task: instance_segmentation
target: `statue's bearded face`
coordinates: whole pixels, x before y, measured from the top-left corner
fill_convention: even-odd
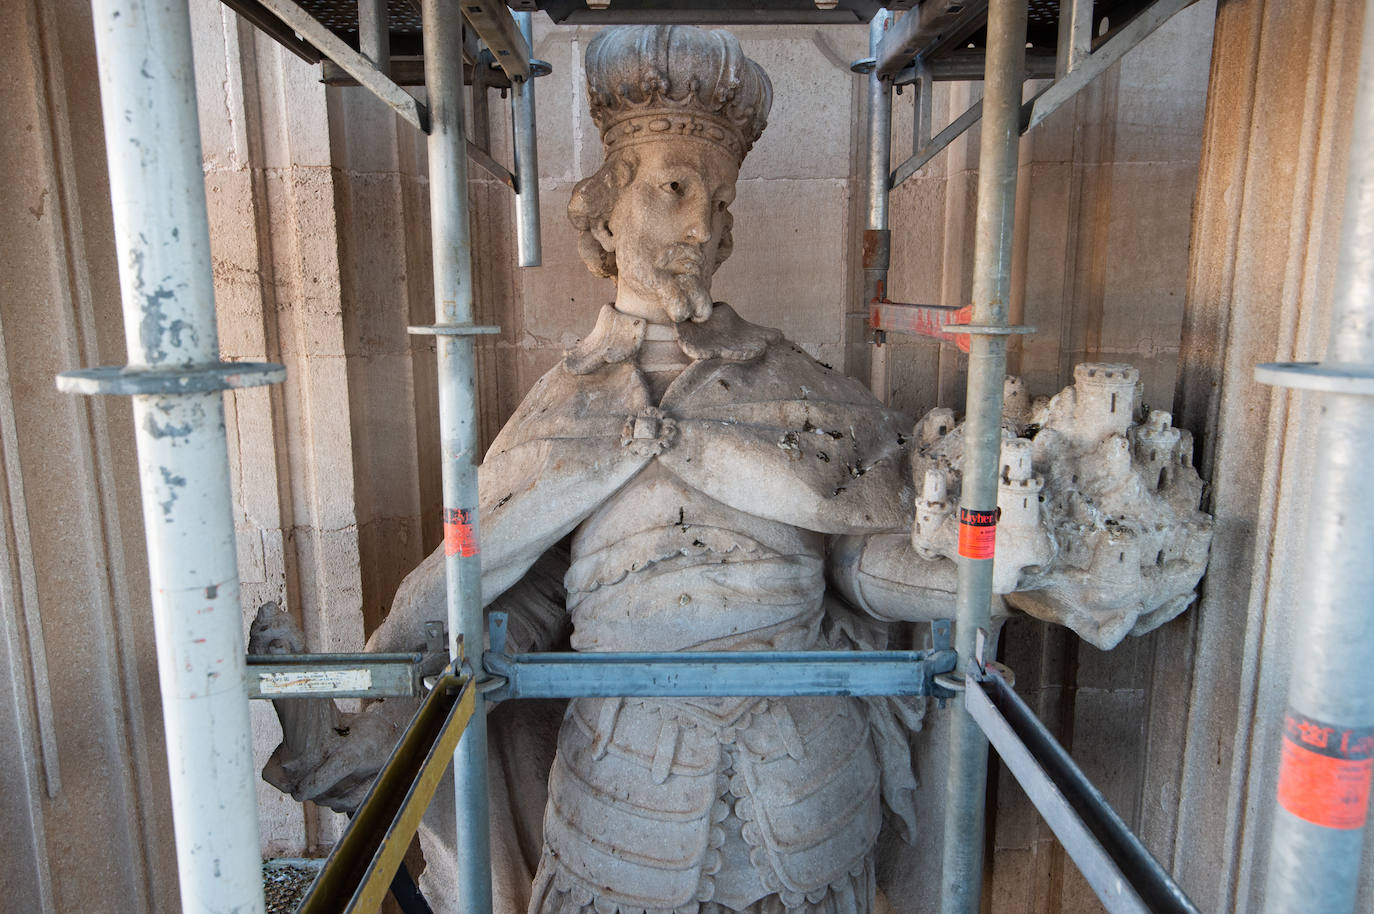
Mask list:
[[[734,197],[739,165],[727,151],[712,143],[678,138],[636,145],[637,162],[633,177],[620,191],[606,220],[591,229],[603,248],[614,253],[617,278],[617,310],[655,322],[704,321],[711,313],[710,281],[718,262],[718,250],[731,225],[728,208]]]

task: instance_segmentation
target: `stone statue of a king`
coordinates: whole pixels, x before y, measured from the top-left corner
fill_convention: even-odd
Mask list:
[[[588,95],[605,149],[604,165],[575,188],[569,208],[588,267],[615,282],[615,295],[584,339],[536,384],[494,442],[480,469],[483,601],[510,613],[513,650],[546,648],[570,622],[572,649],[595,651],[794,650],[886,647],[886,624],[948,616],[955,569],[948,557],[913,548],[915,439],[910,421],[876,401],[864,386],[814,360],[776,331],[751,324],[711,296],[712,275],[733,249],[731,204],[742,159],[764,129],[773,93],[768,79],[728,32],[646,25],[603,30],[586,51]],[[884,824],[900,835],[913,825],[910,732],[920,724],[921,703],[824,697],[709,699],[573,699],[557,731],[555,757],[540,764],[537,728],[493,718],[495,817],[498,896],[535,914],[697,914],[701,911],[868,913],[875,899],[874,848]],[[386,700],[345,719],[329,703],[278,703],[286,739],[264,775],[296,796],[346,810],[356,804],[414,706]],[[425,642],[424,623],[445,618],[442,548],[410,574],[369,650],[412,650]],[[452,830],[451,802],[425,828],[430,903],[443,908]],[[291,637],[283,621],[266,614],[253,632],[258,651]],[[541,827],[520,809],[530,797],[545,800]]]

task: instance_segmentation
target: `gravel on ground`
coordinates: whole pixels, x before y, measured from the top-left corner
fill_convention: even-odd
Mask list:
[[[300,865],[269,860],[263,862],[263,881],[267,914],[294,914],[310,885],[319,871],[319,866],[307,864]]]

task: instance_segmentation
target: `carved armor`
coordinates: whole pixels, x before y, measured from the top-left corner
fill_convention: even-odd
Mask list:
[[[774,892],[789,909],[820,900],[862,878],[881,824],[879,770],[862,701],[843,698],[750,699],[713,700],[578,699],[571,703],[560,737],[544,824],[546,849],[532,910],[551,910],[548,899],[565,897],[622,911],[694,911],[705,901],[738,911]]]
[[[591,903],[600,911],[692,911],[705,902],[739,911],[772,894],[790,909],[825,899],[836,891],[851,896],[853,879],[866,879],[867,861],[881,825],[879,766],[863,702],[842,698],[679,700],[577,699],[568,707],[551,776],[544,825],[545,848],[531,911],[549,914]],[[565,579],[575,647],[582,650],[811,649],[820,641],[824,584],[822,535],[783,522],[743,513],[688,484],[660,463],[670,441],[637,476],[580,527],[572,542],[573,560]]]

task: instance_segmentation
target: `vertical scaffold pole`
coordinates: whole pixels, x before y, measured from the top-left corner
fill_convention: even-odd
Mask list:
[[[427,147],[433,260],[438,366],[439,428],[442,453],[443,524],[446,561],[446,587],[450,655],[456,658],[464,651],[479,665],[483,641],[477,491],[478,416],[475,379],[474,310],[463,99],[462,22],[460,5],[446,0],[422,0],[426,87],[431,121]],[[464,914],[489,914],[491,907],[490,853],[487,784],[487,730],[485,712],[479,708],[463,733],[454,761],[460,911]]]
[[[512,88],[511,96],[514,155],[514,168],[517,190],[516,200],[518,264],[522,267],[541,266],[541,242],[534,76],[532,75]],[[532,56],[533,53],[532,12],[520,11],[512,13]]]
[[[1056,63],[1056,79],[1062,79],[1077,69],[1091,53],[1094,13],[1092,0],[1060,0]]]
[[[358,7],[359,33],[359,49],[383,75],[390,73],[389,19],[386,0],[359,0]]]
[[[868,74],[867,195],[866,219],[862,251],[864,310],[876,298],[886,298],[886,282],[890,259],[890,237],[888,215],[893,80],[879,78],[876,67]],[[886,347],[879,336],[872,350],[870,366],[870,388],[879,399],[886,402],[889,382]],[[876,60],[881,42],[893,20],[892,13],[885,8],[879,10],[870,22],[869,55]]]
[[[223,389],[281,380],[281,366],[220,365],[188,8],[185,3],[142,0],[94,0],[93,11],[128,359],[125,368],[72,371],[59,376],[58,387],[69,392],[132,395],[182,907],[187,913],[264,911],[255,789],[223,397]]]
[[[1292,607],[1295,646],[1283,731],[1277,799],[1268,865],[1265,910],[1272,913],[1307,912],[1338,914],[1355,910],[1374,759],[1374,544],[1374,488],[1369,481],[1369,460],[1374,451],[1374,159],[1368,152],[1374,140],[1374,15],[1365,15],[1341,240],[1327,353],[1321,363],[1258,366],[1257,379],[1271,384],[1309,389],[1316,420],[1315,443],[1307,472],[1313,480],[1303,549],[1291,558],[1301,580],[1293,592],[1304,595],[1302,605]]]
[[[994,529],[1007,342],[1013,229],[1027,10],[1025,0],[991,0],[989,12],[976,222],[972,324],[983,331],[970,334],[964,457],[960,511],[959,571],[956,604],[956,649],[962,664],[973,659],[978,630],[989,628],[993,578],[992,542],[973,534]],[[956,713],[952,721],[949,771],[947,780],[942,878],[942,914],[978,914],[983,864],[984,812],[988,743],[975,721],[965,713]]]

